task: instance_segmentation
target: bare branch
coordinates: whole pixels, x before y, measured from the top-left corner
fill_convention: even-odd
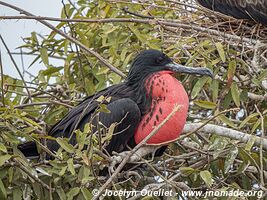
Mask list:
[[[103,64],[122,77],[126,77],[126,75],[118,69],[111,64],[104,58],[99,54],[96,52],[91,48],[89,48],[80,42],[76,39],[66,34],[62,31],[58,29],[49,23],[45,21],[42,19],[35,19],[44,25],[51,29],[57,33],[75,44],[77,44],[80,48],[84,50],[90,54],[94,56]],[[28,16],[28,17],[32,17],[36,18],[36,16],[20,8],[10,4],[0,1],[0,4],[18,11],[22,14],[24,14]]]
[[[199,131],[210,134],[215,134],[221,136],[226,137],[246,143],[253,137],[255,137],[255,144],[258,146],[260,146],[262,140],[263,149],[267,150],[267,139],[258,137],[259,136],[251,135],[238,131],[228,128],[212,124],[207,124],[199,130]],[[204,124],[202,123],[189,123],[185,125],[183,132],[184,134],[189,133],[197,129]]]
[[[0,39],[2,42],[8,53],[8,56],[9,54],[11,60],[17,71],[18,72],[21,79],[23,83],[26,87],[25,89],[26,89],[28,95],[31,102],[32,102],[32,100],[30,92],[27,87],[27,85],[23,76],[13,57],[11,54],[10,50],[9,49],[2,36],[0,34]]]
[[[199,26],[191,24],[179,23],[174,21],[170,21],[161,19],[146,19],[124,18],[118,18],[96,19],[65,19],[50,17],[46,17],[36,16],[30,15],[32,16],[0,16],[0,19],[34,19],[39,21],[42,23],[48,23],[42,20],[46,20],[54,21],[67,22],[74,22],[95,23],[112,23],[116,22],[135,23],[139,23],[150,24],[150,25],[159,23],[162,25],[173,27],[182,28],[186,30],[194,30],[201,33],[205,33],[216,36],[222,37],[231,40],[235,40],[245,42],[252,45],[259,44],[260,46],[260,42],[256,40],[249,38],[242,37],[235,35],[230,34],[228,33],[224,33],[220,31],[209,28]],[[61,35],[63,34],[58,32],[61,30],[54,30],[54,28],[49,27],[52,29]],[[62,36],[73,42],[73,37],[72,39],[66,38],[71,36]],[[78,43],[77,44],[82,48],[84,48],[79,44],[83,45]],[[88,52],[91,51],[90,48]],[[0,4],[2,4],[1,2],[0,0]]]
[[[1,72],[0,70],[1,74],[1,91],[2,89],[1,94],[2,102],[2,106],[5,107],[5,103],[4,90],[4,77],[3,70],[2,61],[1,48],[0,51],[0,68]]]

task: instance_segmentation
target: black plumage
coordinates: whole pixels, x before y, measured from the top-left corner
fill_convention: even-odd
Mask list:
[[[76,144],[76,138],[73,132],[77,129],[83,130],[86,123],[88,123],[99,104],[100,103],[96,101],[100,96],[111,97],[111,101],[107,105],[107,107],[110,111],[110,113],[100,113],[99,119],[107,128],[113,123],[122,121],[114,130],[115,133],[119,132],[119,134],[115,134],[106,148],[107,152],[111,155],[112,151],[120,152],[126,150],[127,144],[131,147],[135,146],[134,137],[134,131],[142,117],[146,113],[150,106],[151,102],[150,94],[147,94],[145,87],[145,81],[153,73],[164,69],[165,65],[172,62],[172,60],[160,51],[154,50],[147,50],[140,53],[134,60],[126,80],[122,83],[111,86],[85,99],[78,105],[69,111],[64,118],[57,122],[49,131],[48,135],[56,138],[61,137],[70,138],[69,142],[72,144]],[[29,156],[38,155],[36,146],[33,141],[19,146],[19,149],[23,152],[25,156]],[[55,140],[47,140],[47,147],[52,151],[58,151],[59,145]],[[93,120],[93,123],[96,128],[96,120]]]
[[[119,84],[111,86],[93,95],[86,98],[78,105],[72,109],[59,121],[51,128],[48,134],[49,135],[55,138],[62,137],[69,138],[69,143],[76,144],[76,136],[73,132],[78,129],[83,130],[86,123],[91,121],[95,128],[92,132],[97,131],[98,121],[100,121],[105,127],[109,127],[113,123],[117,123],[112,137],[109,143],[105,148],[106,152],[110,154],[114,151],[119,152],[127,150],[129,145],[132,149],[136,145],[134,137],[135,131],[143,116],[151,109],[153,109],[151,90],[146,88],[151,82],[151,87],[153,87],[153,75],[158,76],[157,72],[164,71],[193,74],[213,76],[212,72],[206,68],[195,68],[185,67],[172,62],[172,60],[162,52],[155,50],[146,50],[139,53],[132,63],[128,76],[125,81]],[[106,103],[108,109],[111,113],[99,113],[98,119],[94,117],[99,104],[97,100],[100,96],[111,97],[110,101]],[[29,156],[38,155],[37,149],[34,142],[31,142],[20,145],[19,149],[23,152],[25,156]],[[56,152],[60,145],[54,140],[47,139],[47,146],[49,150]],[[166,147],[163,147],[157,152],[162,153]],[[52,158],[48,156],[47,158]]]
[[[267,0],[197,0],[197,2],[208,9],[223,13],[223,14],[231,16],[238,19],[248,19],[267,25]]]

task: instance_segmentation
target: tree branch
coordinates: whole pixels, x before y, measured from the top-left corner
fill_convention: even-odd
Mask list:
[[[13,57],[11,54],[10,50],[9,49],[2,36],[0,34],[0,39],[2,42],[10,58],[18,73],[22,81],[25,86],[25,88],[29,97],[29,98],[32,103],[32,99],[31,94],[27,87],[27,85],[23,76],[20,70]]]
[[[41,23],[57,33],[63,37],[67,39],[75,44],[77,44],[80,48],[84,50],[90,54],[94,56],[103,64],[108,67],[108,68],[122,77],[126,77],[126,75],[121,71],[108,62],[108,61],[99,54],[96,52],[91,48],[89,48],[80,42],[76,39],[66,34],[62,31],[58,29],[43,19],[38,19],[38,17],[20,8],[10,4],[0,1],[0,5],[2,5],[13,9],[20,12],[20,13],[29,16],[27,17],[32,17],[34,18]],[[20,17],[25,17],[23,16],[22,16]]]
[[[238,131],[228,128],[212,124],[208,124],[199,129],[199,131],[210,134],[214,134],[232,139],[240,141],[244,143],[246,143],[251,139],[249,138],[255,137],[255,144],[258,146],[260,146],[262,139],[262,143],[263,149],[267,150],[267,139],[258,137],[259,136],[251,135]],[[202,123],[190,123],[186,124],[183,130],[184,135],[185,134],[193,131],[197,129],[204,124]]]
[[[117,18],[95,19],[66,19],[50,17],[45,17],[30,15],[32,16],[0,16],[0,19],[33,19],[41,22],[42,23],[48,23],[43,20],[55,21],[66,22],[73,22],[94,23],[112,23],[117,22],[134,23],[155,24],[159,23],[162,25],[173,27],[182,28],[186,30],[192,30],[192,29],[200,33],[207,33],[216,36],[223,37],[230,40],[235,40],[241,42],[246,42],[246,43],[254,45],[259,42],[258,41],[253,39],[230,34],[228,33],[224,33],[220,31],[209,28],[199,26],[191,24],[177,23],[179,22],[165,20],[161,19],[146,19],[124,18]],[[57,31],[55,30],[57,32],[62,35],[62,34]],[[0,4],[2,4],[1,2],[0,0]]]

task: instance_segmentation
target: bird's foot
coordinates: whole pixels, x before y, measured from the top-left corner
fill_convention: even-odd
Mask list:
[[[138,162],[141,158],[150,153],[154,152],[158,147],[152,146],[145,146],[140,148],[136,151],[136,152],[132,154],[128,160],[129,164],[130,163]],[[128,156],[129,153],[133,153],[130,151],[126,151],[119,153],[113,152],[113,155],[115,155],[111,157],[111,161],[109,169],[112,174],[115,170],[115,166],[123,161],[124,158]]]
[[[109,168],[109,169],[112,174],[115,170],[115,166],[123,161],[123,159],[131,152],[129,151],[125,151],[120,153],[114,152],[113,151],[113,156],[111,158],[111,162]]]

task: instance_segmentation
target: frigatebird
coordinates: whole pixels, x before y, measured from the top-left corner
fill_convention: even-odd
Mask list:
[[[119,84],[111,86],[93,95],[86,98],[78,105],[72,109],[59,121],[49,130],[49,135],[56,138],[61,137],[70,138],[69,141],[72,145],[76,143],[76,138],[73,132],[77,129],[83,130],[86,123],[88,123],[98,107],[99,102],[97,100],[100,96],[111,97],[110,101],[107,103],[107,108],[110,112],[108,113],[100,112],[98,119],[104,126],[109,127],[114,123],[118,122],[110,141],[104,148],[110,155],[114,151],[118,153],[127,150],[127,146],[133,147],[140,142],[160,123],[171,113],[175,104],[180,105],[180,109],[156,134],[147,141],[148,144],[157,144],[166,143],[175,139],[179,136],[182,131],[186,121],[188,109],[189,101],[188,95],[183,86],[173,75],[176,73],[184,73],[189,74],[213,76],[211,70],[207,68],[200,68],[186,67],[175,63],[165,54],[157,50],[143,50],[133,61],[127,77],[125,81]],[[31,156],[38,155],[37,149],[35,143],[29,142],[19,146],[19,149],[23,152],[25,156]],[[57,151],[59,147],[58,143],[53,140],[47,140],[47,147],[52,151]],[[92,120],[92,124],[98,124],[97,120]]]
[[[213,10],[233,17],[239,19],[247,19],[251,20],[267,25],[267,1],[265,0],[197,0],[201,5],[211,10]]]

